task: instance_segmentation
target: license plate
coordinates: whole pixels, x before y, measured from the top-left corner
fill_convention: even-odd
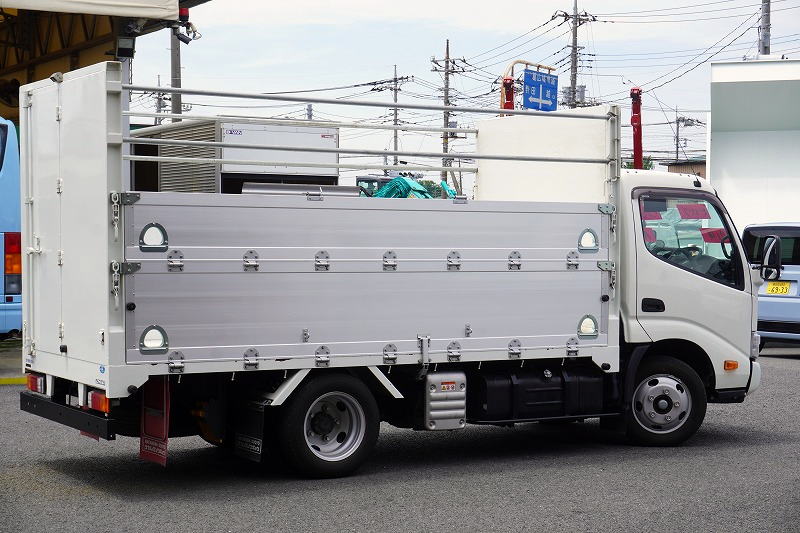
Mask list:
[[[787,281],[770,281],[767,285],[766,294],[775,295],[788,295],[790,289],[791,283]]]

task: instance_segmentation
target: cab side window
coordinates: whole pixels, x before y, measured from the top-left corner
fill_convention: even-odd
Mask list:
[[[661,260],[724,284],[737,287],[742,285],[737,249],[721,214],[713,204],[701,198],[691,197],[642,195],[639,200],[643,234],[645,245],[650,252]]]

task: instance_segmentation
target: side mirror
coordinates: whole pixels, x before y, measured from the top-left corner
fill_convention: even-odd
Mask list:
[[[773,236],[769,236],[764,239],[764,243],[760,255],[760,275],[763,280],[776,280],[780,278],[782,268],[781,237]]]

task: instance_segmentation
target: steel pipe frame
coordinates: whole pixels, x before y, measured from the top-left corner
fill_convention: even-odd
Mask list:
[[[389,170],[406,171],[410,170],[425,171],[453,171],[453,169],[464,172],[477,172],[477,167],[438,167],[418,165],[389,165],[367,164],[318,163],[278,162],[213,158],[191,158],[160,156],[147,156],[123,155],[123,160],[165,163],[208,164],[229,164],[259,166],[275,166],[309,168],[332,168],[366,170]],[[442,153],[438,153],[437,158],[441,157]]]
[[[423,152],[337,148],[309,147],[262,145],[258,145],[243,143],[232,143],[213,141],[196,141],[188,140],[124,137],[123,142],[137,144],[196,147],[207,148],[232,148],[319,153],[327,153],[380,156],[398,156],[432,158],[442,158],[443,154],[439,152]],[[555,162],[578,163],[605,164],[613,161],[607,158],[601,159],[567,158],[511,155],[466,153],[450,152],[446,154],[447,159],[473,159],[534,162]],[[300,166],[309,166],[302,163]],[[452,169],[457,167],[447,167]]]
[[[532,115],[554,117],[601,120],[609,120],[614,117],[613,113],[599,115],[595,114],[589,114],[585,115],[560,112],[541,112],[521,110],[513,110],[429,105],[425,104],[402,104],[391,102],[361,101],[281,95],[274,95],[255,93],[203,90],[130,84],[122,84],[121,89],[126,90],[142,91],[158,93],[187,94],[201,96],[220,97],[305,103],[312,103],[338,105],[383,108],[389,109],[398,108],[434,111],[443,111],[498,115]]]
[[[227,121],[239,123],[274,125],[303,126],[325,128],[332,127],[362,129],[391,130],[408,131],[460,133],[471,134],[477,134],[479,130],[472,128],[449,128],[406,125],[372,124],[353,122],[344,122],[286,119],[273,119],[261,117],[249,116],[244,117],[236,116],[192,115],[160,113],[129,111],[125,111],[122,116],[130,116],[151,118],[178,119],[182,121],[192,120],[197,121]],[[170,124],[151,126],[130,133],[134,135],[154,127],[162,127]]]

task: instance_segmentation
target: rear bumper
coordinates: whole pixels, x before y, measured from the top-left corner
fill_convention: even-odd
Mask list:
[[[99,437],[108,440],[114,440],[116,436],[114,425],[114,420],[91,412],[57,403],[46,397],[29,391],[21,391],[20,396],[20,410],[25,411]]]

